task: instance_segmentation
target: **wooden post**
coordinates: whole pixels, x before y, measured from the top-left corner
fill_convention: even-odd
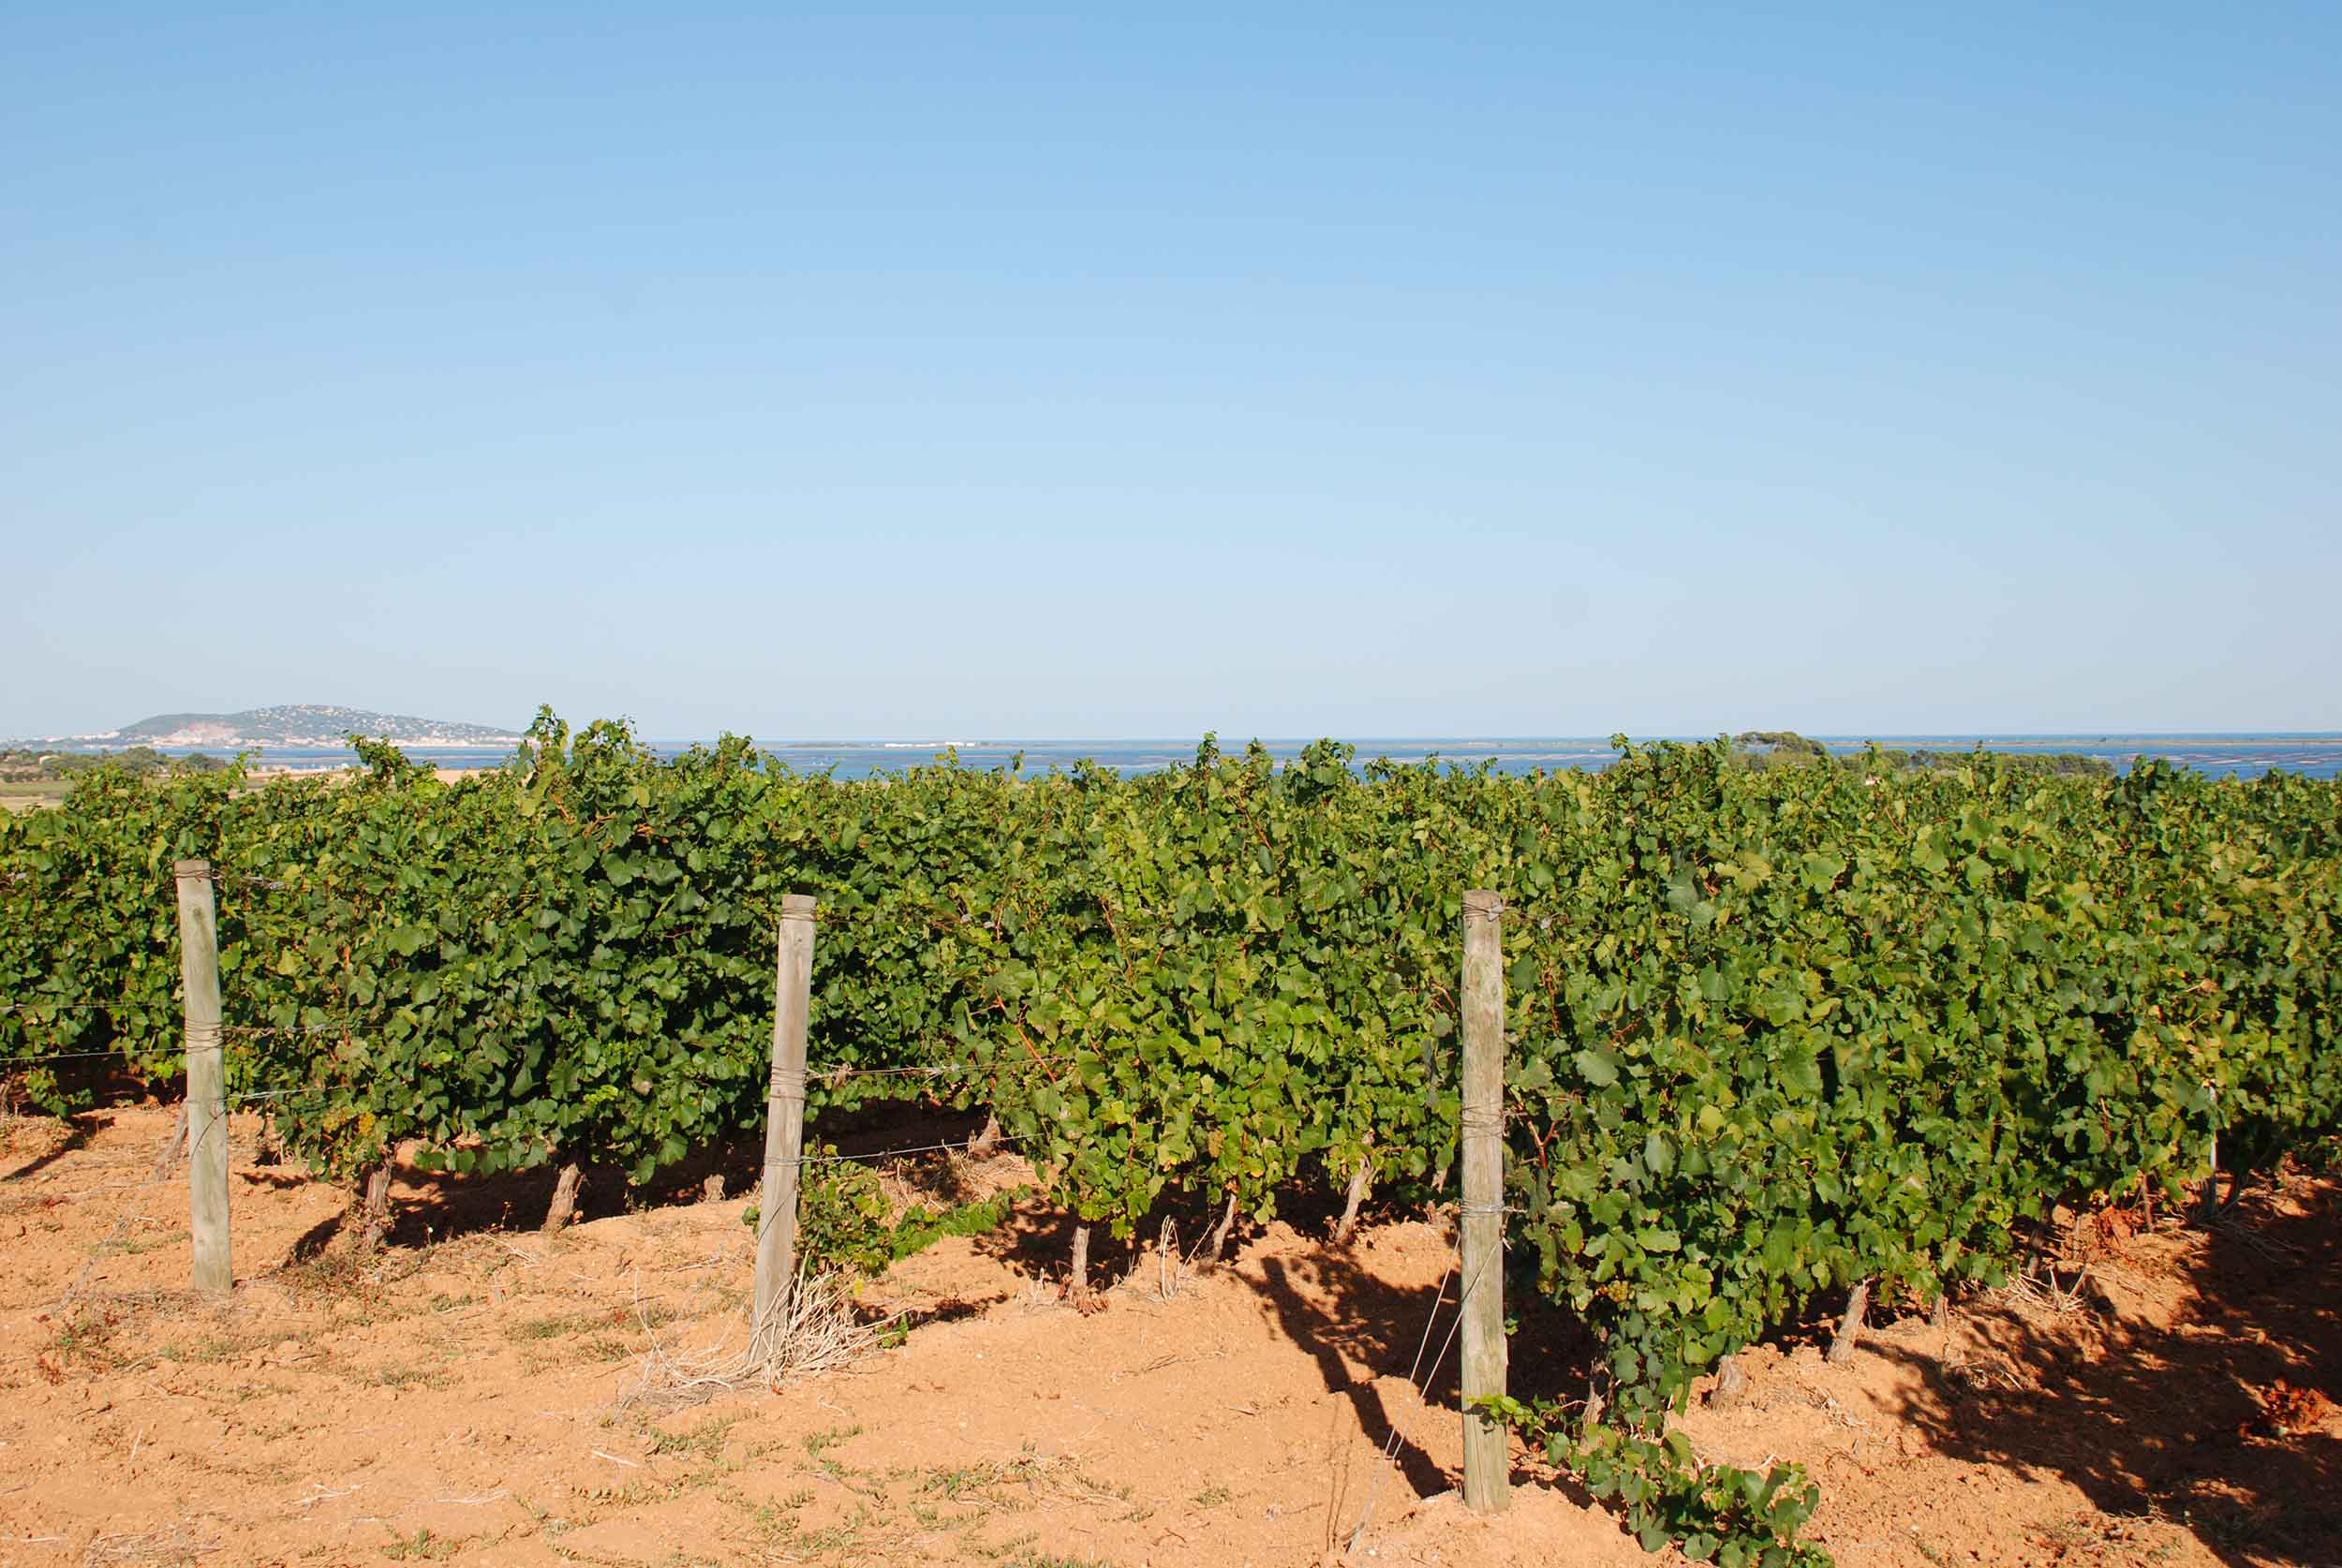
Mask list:
[[[1505,1003],[1501,941],[1502,897],[1492,890],[1465,892],[1460,1120],[1461,1150],[1461,1392],[1464,1402],[1464,1501],[1469,1510],[1484,1514],[1503,1512],[1509,1502],[1509,1442],[1506,1428],[1470,1409],[1471,1400],[1505,1394],[1507,1355],[1503,1307],[1503,1078]]]
[[[816,901],[811,895],[790,895],[783,897],[777,968],[777,1004],[768,1092],[768,1118],[754,1281],[754,1327],[759,1333],[782,1315],[796,1275],[797,1206],[802,1153],[810,980]]]
[[[224,1058],[215,912],[211,865],[200,859],[177,861],[174,865],[181,946],[186,1082],[187,1132],[190,1152],[190,1198],[193,1286],[201,1293],[225,1294],[232,1283],[229,1204],[229,1133],[225,1102]]]

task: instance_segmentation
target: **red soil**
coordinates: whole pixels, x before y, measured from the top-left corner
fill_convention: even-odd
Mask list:
[[[1178,1278],[1153,1248],[1108,1251],[1109,1310],[1077,1315],[1047,1277],[1064,1256],[1062,1220],[1029,1206],[998,1234],[941,1242],[865,1290],[868,1304],[915,1313],[921,1325],[843,1371],[655,1418],[615,1409],[654,1341],[672,1351],[739,1338],[750,1258],[738,1199],[610,1214],[552,1237],[484,1224],[517,1191],[401,1173],[393,1244],[366,1259],[338,1232],[345,1193],[254,1160],[256,1129],[238,1119],[232,1194],[238,1287],[223,1304],[186,1295],[185,1167],[147,1181],[172,1116],[151,1106],[0,1128],[0,1568],[19,1563],[705,1562],[1521,1563],[1657,1564],[1574,1489],[1522,1455],[1509,1512],[1481,1520],[1453,1496],[1461,1442],[1449,1360],[1427,1407],[1404,1375],[1452,1252],[1445,1231],[1424,1221],[1381,1223],[1345,1252],[1280,1223],[1250,1238],[1229,1268]],[[1846,1367],[1826,1365],[1816,1343],[1754,1352],[1743,1398],[1682,1423],[1702,1455],[1744,1464],[1793,1457],[1812,1469],[1826,1500],[1812,1531],[1845,1568],[1955,1563],[2267,1564],[2342,1561],[2342,1227],[2335,1186],[2300,1177],[2216,1230],[2091,1235],[2097,1252],[2077,1291],[1965,1303],[1944,1331],[1918,1313],[1886,1318]],[[1514,1345],[1516,1377],[1533,1382],[1553,1363],[1530,1324]],[[1005,1157],[955,1174],[978,1187],[1018,1177]]]

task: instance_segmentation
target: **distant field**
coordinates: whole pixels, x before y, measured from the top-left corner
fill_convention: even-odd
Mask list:
[[[64,780],[0,781],[0,809],[15,810],[33,809],[60,801],[70,787],[69,781]]]

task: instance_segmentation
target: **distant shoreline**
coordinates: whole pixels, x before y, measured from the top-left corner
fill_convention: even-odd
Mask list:
[[[2148,746],[2342,746],[2342,731],[2110,732],[1815,732],[1808,738],[1857,750],[1868,745],[1940,749]],[[1094,737],[1055,736],[988,739],[903,740],[881,737],[814,737],[760,744],[760,749],[986,750],[1015,749],[1112,751],[1180,747],[1193,751],[1201,736],[1136,735]],[[264,752],[349,752],[347,741],[339,735],[269,740],[245,736],[123,740],[112,735],[40,736],[0,742],[3,747],[95,754],[144,747],[164,754]],[[1387,733],[1369,735],[1244,735],[1226,731],[1218,741],[1223,752],[1255,742],[1273,748],[1308,746],[1324,737],[1356,747],[1363,755],[1374,747],[1435,747],[1460,755],[1474,748],[1608,747],[1608,736]],[[371,736],[407,752],[513,750],[528,739],[515,734],[470,739]],[[665,754],[715,744],[718,737],[646,739],[641,743]],[[1704,733],[1628,734],[1637,745],[1667,741],[1697,745],[1718,737]]]
[[[1856,756],[1873,743],[1885,749],[1959,754],[1979,748],[2017,754],[2068,753],[2097,759],[2123,772],[2141,757],[2165,758],[2177,767],[2218,776],[2251,777],[2280,770],[2315,777],[2342,777],[2342,732],[2095,733],[1818,735],[1809,737],[1837,756]],[[892,739],[767,742],[757,747],[796,771],[856,778],[920,765],[947,751],[971,769],[1016,766],[1032,775],[1086,762],[1121,773],[1144,773],[1192,762],[1201,742],[1192,737],[1109,739],[1050,738],[935,742]],[[1616,759],[1608,737],[1505,737],[1475,736],[1373,736],[1347,739],[1356,765],[1384,759],[1403,763],[1433,758],[1469,767],[1487,762],[1502,774],[1600,770]],[[257,776],[275,777],[332,772],[356,765],[352,753],[337,739],[314,745],[208,743],[201,746],[152,746],[163,757],[250,755]],[[393,741],[399,749],[450,777],[493,769],[509,762],[520,742]],[[1274,760],[1288,762],[1312,741],[1283,736],[1258,741]],[[711,742],[651,740],[642,743],[662,760]],[[1218,743],[1223,755],[1241,754],[1252,739],[1223,735]],[[1638,737],[1704,742],[1714,736]]]

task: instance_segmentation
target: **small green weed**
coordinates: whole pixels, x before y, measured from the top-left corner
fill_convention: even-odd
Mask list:
[[[435,1536],[428,1528],[422,1528],[411,1537],[394,1536],[393,1542],[383,1548],[382,1556],[393,1561],[438,1561],[453,1556],[461,1547],[461,1543]]]
[[[513,1343],[526,1343],[582,1334],[593,1334],[646,1324],[653,1328],[673,1321],[677,1313],[671,1308],[654,1304],[638,1308],[630,1305],[598,1309],[522,1320],[505,1326],[504,1337]]]
[[[660,1433],[653,1440],[650,1452],[654,1456],[693,1455],[711,1458],[720,1455],[727,1434],[743,1418],[737,1415],[713,1417],[684,1433]]]
[[[445,1370],[409,1366],[393,1365],[378,1368],[368,1375],[368,1381],[378,1386],[394,1389],[421,1386],[437,1389],[449,1386],[452,1380]]]
[[[863,1434],[865,1429],[859,1423],[849,1427],[830,1428],[808,1434],[801,1441],[808,1457],[818,1457],[825,1449]]]
[[[123,1315],[113,1309],[84,1305],[75,1309],[57,1328],[48,1348],[36,1359],[39,1368],[52,1383],[59,1382],[69,1368],[100,1372],[120,1366],[124,1358],[111,1343]]]

